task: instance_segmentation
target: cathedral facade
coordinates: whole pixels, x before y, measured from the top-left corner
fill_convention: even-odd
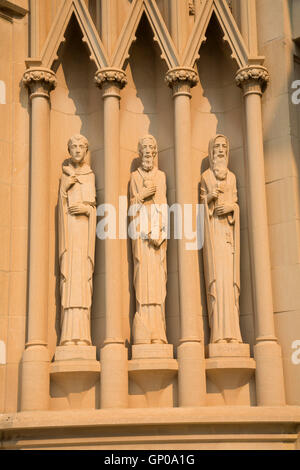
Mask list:
[[[0,0],[0,192],[1,276],[0,347],[0,449],[300,449],[300,39],[300,6],[297,0]]]

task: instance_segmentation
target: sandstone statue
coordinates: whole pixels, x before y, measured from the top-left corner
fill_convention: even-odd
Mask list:
[[[209,320],[211,334],[210,343],[242,343],[239,321],[240,266],[240,219],[235,175],[228,169],[229,151],[229,140],[223,135],[217,135],[209,142],[209,156],[210,168],[203,173],[201,181],[201,200],[205,207],[205,227],[203,256]]]
[[[95,177],[89,165],[84,161],[88,150],[88,141],[84,136],[75,135],[68,141],[68,147],[70,158],[63,163],[59,197],[59,256],[61,276],[61,332],[60,345],[91,345],[91,337],[90,316],[92,296],[95,245],[96,221]]]
[[[146,222],[147,229],[143,229],[141,222],[137,238],[132,240],[132,244],[134,263],[134,283],[136,298],[136,311],[133,323],[133,340],[134,344],[167,343],[165,319],[165,307],[167,272],[166,257],[167,244],[166,237],[166,224],[162,208],[167,205],[166,192],[166,177],[164,172],[160,171],[154,163],[157,156],[157,143],[153,136],[147,135],[139,140],[138,148],[141,161],[138,169],[132,173],[130,184],[130,207],[136,207],[137,216]]]

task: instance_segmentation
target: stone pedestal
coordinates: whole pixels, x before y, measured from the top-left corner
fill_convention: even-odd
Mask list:
[[[210,343],[208,346],[208,358],[227,357],[245,357],[250,358],[250,348],[249,344],[233,343]]]
[[[95,408],[96,398],[96,386],[100,379],[100,363],[96,359],[96,346],[59,346],[56,350],[54,363],[51,364],[50,369],[51,384],[56,386],[56,394],[58,390],[66,396],[68,400],[70,409]]]
[[[132,360],[145,359],[173,359],[173,344],[143,344],[139,345],[132,345]]]
[[[148,344],[143,345],[134,345],[132,348],[132,359],[129,363],[128,367],[129,371],[129,378],[138,386],[145,396],[147,407],[158,407],[162,406],[162,394],[169,388],[167,399],[164,395],[165,403],[164,401],[163,406],[174,407],[174,396],[172,384],[173,380],[177,373],[178,369],[177,361],[173,357],[173,345],[169,344]]]
[[[250,358],[250,348],[248,344],[228,343],[221,343],[217,344],[208,344],[208,353],[209,357],[206,361],[206,370],[208,379],[214,384],[222,395],[225,405],[250,405],[250,381],[256,367],[254,359]]]

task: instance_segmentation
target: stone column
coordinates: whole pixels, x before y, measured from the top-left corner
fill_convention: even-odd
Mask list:
[[[251,65],[239,70],[236,75],[236,84],[243,89],[246,119],[247,145],[248,202],[249,229],[254,295],[255,323],[256,344],[254,348],[254,355],[256,362],[256,381],[257,403],[262,406],[285,405],[285,396],[281,348],[276,339],[274,322],[270,256],[269,247],[267,208],[265,186],[264,156],[263,141],[261,99],[269,79],[268,71],[260,65]]]
[[[198,268],[198,251],[187,251],[186,246],[187,241],[184,236],[178,242],[179,295],[180,303],[181,338],[177,353],[179,370],[178,374],[179,406],[201,406],[205,404],[205,395],[206,391],[204,350],[200,335],[199,327],[197,294],[199,287],[195,281],[196,277],[195,273]],[[191,133],[191,118],[190,101],[191,97],[190,88],[196,85],[198,78],[194,69],[186,68],[176,68],[169,71],[166,76],[166,81],[173,90],[174,108],[175,161],[176,195],[176,202],[181,205],[182,210],[184,210],[184,204],[195,204],[196,197],[193,197],[192,178]]]
[[[128,406],[128,357],[124,342],[122,323],[121,272],[121,246],[118,238],[115,240],[105,239],[105,295],[106,317],[106,330],[104,346],[101,350],[101,408],[123,408]],[[105,203],[114,205],[118,214],[120,150],[119,107],[120,91],[127,83],[125,72],[117,69],[101,69],[96,74],[95,79],[97,86],[103,89],[104,111],[104,188]]]
[[[50,151],[50,92],[57,86],[54,71],[41,67],[33,67],[24,72],[23,83],[29,88],[31,103],[31,158],[30,191],[29,264],[28,317],[28,328],[27,341],[23,356],[21,410],[47,410],[49,403],[49,363],[50,359],[47,344],[47,322],[49,259],[49,173]]]

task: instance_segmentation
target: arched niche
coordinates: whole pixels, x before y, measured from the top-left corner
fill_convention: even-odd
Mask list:
[[[139,138],[146,134],[151,134],[156,138],[158,145],[158,167],[167,174],[167,198],[170,205],[175,202],[174,138],[174,121],[172,95],[164,80],[168,69],[161,57],[161,51],[153,39],[153,33],[145,14],[143,14],[136,35],[136,40],[132,45],[129,52],[129,57],[124,68],[129,82],[122,92],[120,123],[121,169],[120,194],[128,194],[128,185],[131,172],[137,168],[138,158],[137,146]],[[168,275],[166,309],[167,335],[169,343],[175,344],[175,352],[179,337],[178,273],[176,240],[168,240]],[[130,329],[135,309],[135,296],[132,279],[133,263],[130,240],[122,242],[123,290],[124,322],[127,338],[130,343]],[[128,319],[128,311],[131,312]]]
[[[225,134],[229,138],[230,144],[230,154],[229,167],[235,174],[237,179],[239,202],[241,214],[241,285],[240,308],[240,318],[243,340],[253,346],[254,341],[253,322],[253,309],[249,249],[246,188],[245,160],[243,108],[242,96],[234,81],[234,77],[237,70],[236,62],[232,60],[228,43],[223,41],[221,30],[214,14],[208,26],[206,34],[207,39],[200,49],[200,57],[196,63],[199,76],[199,85],[192,90],[192,141],[194,164],[195,183],[200,181],[201,173],[208,168],[208,143],[211,137],[219,133]],[[201,283],[206,343],[208,340],[208,322],[206,314],[205,295],[205,287],[202,268],[202,263],[200,258]]]
[[[57,86],[51,97],[51,118],[50,137],[51,153],[49,183],[50,187],[49,228],[50,232],[49,306],[48,310],[49,314],[48,320],[49,328],[49,347],[51,356],[53,356],[57,342],[60,336],[60,306],[58,248],[58,219],[57,202],[62,162],[68,157],[67,144],[68,140],[73,134],[80,133],[87,137],[89,144],[88,162],[95,174],[96,182],[97,199],[101,201],[104,183],[103,176],[103,102],[101,94],[94,84],[94,77],[96,70],[94,63],[89,58],[89,54],[86,46],[82,41],[82,33],[73,14],[65,34],[66,41],[59,50],[58,59],[55,63],[55,69],[57,80]],[[93,304],[97,308],[92,311],[92,322],[93,344],[101,340],[96,318],[100,309],[96,291]],[[103,259],[99,255],[95,261],[95,277],[102,269],[101,263]]]

